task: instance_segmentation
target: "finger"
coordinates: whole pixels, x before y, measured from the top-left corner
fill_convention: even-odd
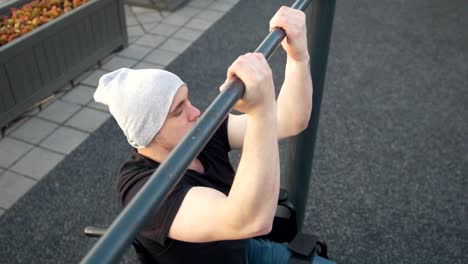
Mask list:
[[[276,28],[283,28],[289,36],[290,33],[295,33],[293,30],[300,29],[305,22],[305,14],[303,11],[286,7],[281,7],[275,15],[270,22],[270,31]]]
[[[256,53],[257,58],[261,61],[265,63],[267,63],[267,60],[264,54],[260,53]]]
[[[265,57],[263,53],[257,52],[258,53],[253,53],[253,54],[256,58],[261,60],[264,59],[265,59]]]
[[[271,69],[266,58],[265,57],[262,53],[256,53],[252,55],[256,58],[251,61],[252,67],[252,72],[257,79],[264,79],[265,77],[266,76],[271,75]]]
[[[234,75],[235,77],[235,72],[238,68],[238,65],[242,59],[243,55],[241,55],[234,61],[228,69],[226,75],[226,83],[233,78]]]
[[[226,79],[224,83],[220,85],[219,90],[221,92],[227,88],[228,80]]]
[[[270,31],[274,29],[275,28],[284,28],[288,23],[288,7],[284,6],[282,6],[275,14],[270,21]]]
[[[235,76],[244,81],[244,82],[249,78],[250,74],[249,70],[247,70],[249,67],[248,56],[250,55],[246,54],[245,55],[239,56],[228,69],[227,78],[227,83]]]

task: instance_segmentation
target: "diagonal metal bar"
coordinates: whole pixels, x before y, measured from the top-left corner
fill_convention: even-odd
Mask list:
[[[239,98],[241,98],[245,90],[243,82],[237,78],[233,78],[226,89],[218,95],[200,118],[197,123],[173,150],[165,162],[152,174],[150,178],[134,198],[118,216],[101,239],[95,245],[82,260],[81,263],[113,263],[117,262],[148,220],[153,212],[158,209],[160,205],[173,188],[179,182],[190,163],[200,152],[223,121]],[[285,36],[284,30],[278,28],[271,31],[255,51],[264,54],[266,58],[270,58]],[[298,0],[291,7],[304,11],[310,4],[312,0]]]

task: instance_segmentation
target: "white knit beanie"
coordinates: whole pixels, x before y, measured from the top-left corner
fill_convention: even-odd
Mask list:
[[[142,148],[148,146],[153,138],[159,131],[163,125],[169,112],[172,102],[178,90],[184,83],[179,77],[174,74],[164,70],[152,69],[146,69],[136,70],[125,68],[124,68],[105,74],[100,78],[98,87],[94,95],[94,100],[108,106],[111,113],[124,133],[130,145],[137,148]]]

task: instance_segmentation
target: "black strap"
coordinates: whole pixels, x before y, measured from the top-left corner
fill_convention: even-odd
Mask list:
[[[316,255],[322,256],[328,259],[327,252],[327,247],[325,242],[320,241],[318,237],[314,235],[308,234],[298,233],[294,239],[288,244],[288,248],[292,254],[289,260],[288,264],[310,264],[312,259]]]
[[[305,256],[310,256],[314,253],[316,245],[319,239],[315,236],[310,234],[298,233],[294,239],[290,242],[288,246],[289,250],[300,255]]]

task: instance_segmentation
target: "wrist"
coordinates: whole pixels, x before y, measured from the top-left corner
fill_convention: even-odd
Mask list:
[[[308,66],[310,61],[310,57],[308,53],[305,54],[301,56],[295,57],[293,57],[288,55],[287,58],[287,63],[295,63],[293,64]]]
[[[256,107],[247,113],[246,112],[246,116],[250,119],[254,119],[256,120],[261,119],[265,121],[272,120],[276,120],[276,103],[275,103],[268,105],[264,105]]]

